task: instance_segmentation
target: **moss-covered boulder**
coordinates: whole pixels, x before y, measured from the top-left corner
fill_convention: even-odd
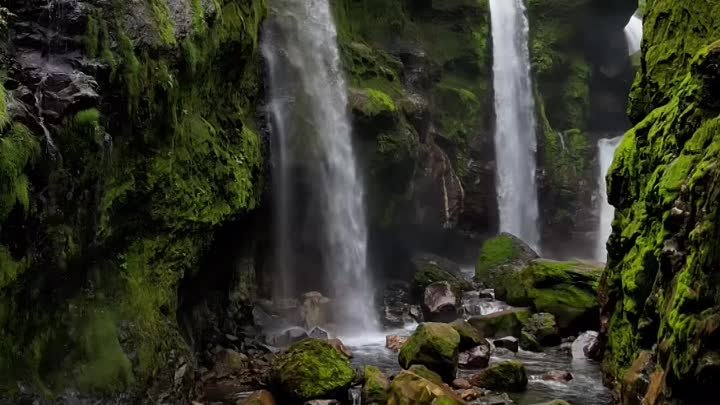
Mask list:
[[[459,350],[464,351],[482,345],[488,345],[488,341],[484,337],[475,327],[465,320],[461,319],[458,319],[449,324],[459,333],[460,341]]]
[[[399,355],[399,363],[405,370],[414,365],[422,365],[439,374],[444,381],[451,382],[455,377],[457,368],[460,340],[460,334],[448,324],[434,323],[424,323],[419,325],[408,341],[402,348]]]
[[[406,370],[399,373],[393,380],[390,386],[389,392],[388,405],[464,405],[464,402],[449,388],[443,384],[439,384],[423,377],[411,371]]]
[[[434,383],[442,385],[443,381],[442,377],[437,373],[429,369],[425,365],[414,364],[407,370],[413,373]]]
[[[462,277],[459,266],[455,263],[443,258],[430,255],[417,255],[412,258],[413,265],[415,272],[413,278],[412,289],[413,295],[417,297],[423,297],[426,288],[430,285],[437,282],[448,282],[456,293],[472,289],[472,284]]]
[[[597,296],[599,281],[603,269],[594,264],[579,262],[559,262],[541,259],[535,259],[522,268],[507,269],[498,276],[495,281],[505,293],[504,299],[511,305],[529,307],[538,312],[546,312],[555,316],[557,324],[561,332],[566,335],[586,330],[594,330],[598,328],[599,306]]]
[[[524,350],[534,352],[542,352],[543,347],[536,337],[530,333],[522,329],[519,341],[519,346]]]
[[[527,321],[524,326],[522,332],[531,336],[542,346],[552,346],[560,344],[560,337],[555,318],[551,313],[538,313],[532,315]],[[521,347],[528,350],[522,343],[522,335],[521,338]]]
[[[523,364],[517,361],[504,361],[504,362],[493,364],[488,367],[477,374],[473,375],[469,380],[472,385],[488,389],[500,391],[518,392],[526,389],[528,382],[525,368]]]
[[[468,319],[468,323],[474,327],[483,337],[501,337],[510,336],[519,337],[524,324],[530,318],[530,313],[528,309],[524,308],[513,308],[513,309],[497,312],[491,314],[472,317]]]
[[[385,374],[378,368],[374,366],[366,366],[364,369],[364,383],[362,391],[363,404],[386,405],[388,398],[388,391],[390,384],[389,380]]]
[[[485,241],[482,247],[476,263],[476,269],[475,280],[484,284],[490,288],[495,288],[497,297],[502,299],[505,294],[505,285],[501,282],[505,274],[524,267],[532,260],[538,258],[538,255],[526,244],[521,240],[510,234],[505,233]]]
[[[319,398],[334,398],[344,394],[351,385],[355,378],[355,372],[347,358],[325,341],[312,339],[307,339],[292,346],[284,353],[278,356],[273,362],[271,372],[271,383],[275,392],[280,394],[285,399],[293,401],[302,401]]]

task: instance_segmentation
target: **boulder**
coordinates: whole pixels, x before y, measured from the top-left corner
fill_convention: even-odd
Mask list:
[[[491,350],[489,345],[481,345],[466,351],[460,353],[459,356],[458,363],[460,368],[469,369],[480,369],[488,366],[491,354]]]
[[[471,324],[464,320],[458,319],[449,324],[460,334],[460,343],[459,350],[462,351],[468,350],[480,345],[489,345],[489,343]]]
[[[472,385],[498,391],[519,392],[525,390],[528,380],[525,368],[523,364],[517,361],[504,361],[504,362],[493,364],[488,367],[477,374],[473,375],[469,380]]]
[[[400,372],[393,380],[390,386],[387,405],[464,405],[464,403],[452,390],[442,384],[438,384],[422,377],[410,371],[406,370]]]
[[[566,383],[570,381],[574,378],[570,372],[559,370],[552,370],[542,375],[542,379],[546,381],[553,381],[562,383]]]
[[[271,384],[274,393],[278,393],[289,401],[301,402],[319,398],[337,398],[346,394],[355,379],[355,372],[351,366],[348,358],[343,355],[326,341],[312,339],[308,339],[290,346],[288,351],[274,359],[271,370]]]
[[[266,336],[266,344],[277,347],[286,347],[303,340],[309,338],[309,336],[306,330],[302,328],[298,327],[291,327],[276,333],[271,333]]]
[[[325,330],[319,327],[315,327],[310,331],[309,336],[310,338],[317,339],[325,340],[329,339],[329,333]]]
[[[540,345],[546,347],[559,345],[561,341],[555,318],[552,314],[546,313],[538,313],[532,315],[525,324],[523,328],[523,331],[533,336]]]
[[[409,339],[409,337],[405,336],[394,335],[390,335],[386,337],[386,348],[396,352],[399,352]]]
[[[246,405],[275,405],[276,403],[274,398],[272,394],[268,391],[264,390],[260,390],[253,393],[241,404]]]
[[[303,294],[302,299],[302,304],[300,308],[300,317],[305,326],[309,330],[327,324],[330,320],[330,308],[331,300],[320,293],[314,291]]]
[[[363,404],[375,404],[382,405],[386,404],[388,397],[388,391],[390,384],[389,380],[385,374],[378,368],[374,366],[366,366],[364,369],[364,383],[362,391]]]
[[[457,368],[460,338],[458,332],[448,324],[434,323],[424,323],[419,325],[408,341],[402,348],[399,355],[399,363],[405,370],[416,364],[423,365],[436,372],[447,382],[454,380]]]
[[[443,381],[442,377],[437,373],[434,372],[423,365],[414,364],[407,370],[412,372],[434,383],[442,385]]]
[[[540,257],[530,247],[521,240],[510,234],[505,233],[485,241],[482,247],[476,263],[476,269],[475,280],[483,284],[487,287],[491,287],[495,289],[495,294],[498,299],[503,299],[506,292],[505,286],[502,282],[506,273],[515,272],[525,267],[530,261]]]
[[[459,301],[449,282],[445,281],[440,281],[429,285],[425,288],[422,307],[423,311],[424,319],[430,322],[451,322],[458,318],[458,307]]]
[[[571,348],[572,357],[575,359],[596,358],[599,347],[598,332],[593,331],[589,331],[581,334],[578,338],[573,341]]]
[[[534,352],[542,352],[543,348],[539,341],[535,337],[535,336],[523,330],[520,337],[519,341],[520,347],[524,350]]]
[[[412,311],[410,288],[407,284],[397,282],[390,284],[384,288],[383,293],[382,323],[387,327],[394,328],[401,328],[406,324],[415,321]]]
[[[578,262],[558,262],[541,259],[537,259],[530,262],[527,266],[502,273],[496,281],[496,289],[505,291],[503,299],[510,305],[530,307],[535,312],[545,312],[554,315],[561,335],[566,336],[590,329],[596,329],[599,325],[598,284],[603,268],[594,264]]]
[[[426,287],[437,282],[444,281],[449,282],[455,292],[467,291],[472,289],[472,284],[463,278],[459,265],[446,259],[431,255],[419,255],[413,257],[412,260],[415,270],[412,287],[412,294],[416,297],[422,297]]]
[[[517,353],[519,349],[519,342],[517,338],[510,336],[499,339],[493,340],[493,345],[497,348],[502,348],[508,350],[512,352]]]
[[[485,337],[504,336],[512,336],[519,337],[524,323],[530,316],[530,312],[525,308],[515,308],[498,312],[486,315],[476,316],[469,318],[468,322],[477,329],[480,334]]]
[[[458,389],[463,389],[463,390],[472,388],[472,386],[468,380],[464,378],[458,378],[453,381],[451,385],[455,388]]]

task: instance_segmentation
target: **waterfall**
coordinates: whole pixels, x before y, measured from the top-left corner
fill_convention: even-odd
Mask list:
[[[614,207],[608,203],[607,192],[606,177],[613,161],[615,153],[623,137],[619,137],[600,139],[598,142],[598,151],[599,171],[598,188],[600,197],[599,220],[599,224],[596,236],[596,240],[595,259],[600,262],[605,262],[607,259],[607,252],[606,243],[612,231],[612,223],[614,215]]]
[[[347,93],[329,0],[271,0],[271,18],[265,27],[262,49],[269,71],[269,104],[273,149],[273,173],[276,203],[277,273],[282,281],[276,289],[285,294],[291,294],[298,278],[314,278],[306,269],[298,267],[292,252],[298,230],[292,226],[292,218],[299,214],[294,209],[305,195],[294,192],[293,188],[297,183],[310,184],[312,195],[307,209],[312,210],[312,218],[318,218],[319,234],[312,236],[319,240],[322,269],[328,294],[336,299],[333,306],[340,328],[365,331],[374,326],[372,290],[367,269],[367,227],[364,209],[364,186],[359,175],[352,146],[351,127],[347,113]],[[297,165],[301,165],[304,170],[298,172]],[[309,178],[298,179],[301,174]]]
[[[628,48],[628,54],[631,56],[639,52],[641,48],[641,43],[643,35],[643,22],[641,18],[635,13],[630,19],[624,30]]]
[[[523,0],[490,0],[494,63],[493,67],[494,75],[495,110],[496,115],[495,136],[497,192],[500,215],[500,230],[517,236],[536,249],[539,247],[538,214],[538,201],[536,185],[536,154],[537,144],[535,130],[535,107],[530,72],[530,63],[528,43],[529,33],[529,25]]]

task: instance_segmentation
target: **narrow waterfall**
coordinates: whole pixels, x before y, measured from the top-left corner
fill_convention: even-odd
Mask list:
[[[599,212],[599,222],[596,239],[596,248],[595,259],[600,262],[605,262],[607,259],[607,252],[606,243],[612,231],[612,224],[615,208],[608,203],[606,177],[613,161],[615,153],[623,137],[620,136],[612,138],[602,139],[598,141],[598,148],[599,174],[598,185],[600,205]]]
[[[529,25],[523,0],[490,0],[494,61],[493,69],[494,75],[495,111],[496,115],[495,136],[497,192],[500,216],[500,227],[501,231],[510,233],[520,238],[534,248],[539,248],[538,218],[539,214],[536,181],[536,155],[537,145],[535,129],[535,107],[530,72],[530,63],[528,43],[529,33]]]
[[[641,18],[635,13],[630,19],[624,30],[628,48],[628,54],[631,56],[637,54],[641,49],[641,45],[643,34],[643,22]]]
[[[300,278],[318,277],[305,268],[296,268],[292,245],[299,230],[291,225],[295,207],[304,196],[293,192],[293,186],[302,181],[311,185],[312,199],[307,208],[320,223],[320,251],[327,295],[335,298],[335,316],[341,328],[365,331],[374,326],[373,296],[367,269],[367,228],[364,208],[364,185],[358,173],[351,137],[351,128],[347,111],[347,90],[341,67],[336,30],[328,0],[271,0],[272,17],[264,33],[262,48],[268,65],[270,78],[269,101],[274,160],[273,165],[276,195],[277,266],[284,284],[279,286],[282,293],[292,293],[292,285]],[[298,180],[300,173],[310,177]],[[303,166],[303,171],[295,170],[298,164]]]

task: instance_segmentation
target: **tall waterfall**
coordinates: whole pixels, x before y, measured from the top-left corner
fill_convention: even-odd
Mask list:
[[[599,224],[596,236],[596,240],[595,259],[600,262],[605,262],[607,259],[607,252],[606,243],[612,231],[612,225],[615,209],[608,203],[606,177],[613,161],[615,153],[623,137],[617,137],[598,140],[598,159],[600,168],[599,172],[598,187],[600,197]]]
[[[364,187],[359,175],[352,146],[351,127],[347,113],[347,90],[341,67],[336,30],[328,0],[271,0],[272,17],[264,33],[262,49],[269,68],[270,82],[270,98],[269,103],[274,159],[274,185],[276,189],[276,227],[278,266],[283,284],[278,287],[281,293],[293,293],[292,284],[299,278],[317,277],[304,268],[298,268],[292,254],[295,234],[301,231],[292,227],[292,218],[299,213],[293,210],[305,194],[299,195],[292,190],[300,181],[309,186],[313,196],[305,204],[320,224],[320,234],[313,236],[321,241],[319,249],[327,294],[336,299],[333,306],[340,328],[366,330],[374,325],[372,291],[367,270],[367,228],[364,208]],[[309,177],[299,180],[299,173]],[[304,170],[295,170],[299,164]]]
[[[525,10],[524,0],[490,0],[490,4],[494,60],[494,84],[496,120],[495,136],[497,191],[500,216],[500,225],[501,231],[510,233],[520,238],[534,248],[539,248],[538,216],[538,201],[536,183],[536,155],[537,145],[535,129],[535,107],[530,72],[530,63],[528,43],[529,33],[529,25]]]
[[[642,18],[635,13],[630,19],[627,25],[625,26],[624,31],[626,38],[628,49],[628,54],[631,56],[637,53],[641,50],[641,45],[643,34],[643,23]]]

